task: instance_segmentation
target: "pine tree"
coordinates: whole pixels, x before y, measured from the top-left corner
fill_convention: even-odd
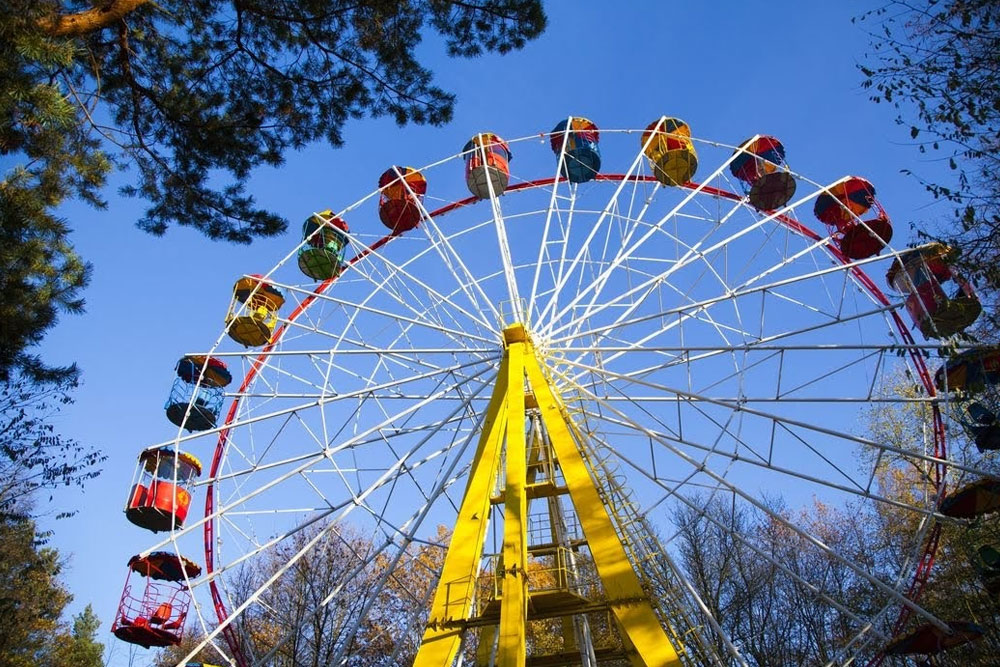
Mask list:
[[[0,381],[15,368],[45,377],[73,375],[75,368],[50,368],[27,351],[51,328],[60,312],[79,312],[90,269],[68,242],[66,223],[52,212],[68,198],[79,198],[101,209],[103,185],[114,166],[128,167],[131,180],[122,191],[150,204],[138,226],[156,235],[174,225],[193,226],[211,238],[242,243],[283,232],[287,223],[280,215],[259,207],[245,186],[255,167],[281,165],[284,152],[322,139],[339,147],[347,121],[364,116],[389,116],[398,123],[443,124],[451,118],[455,96],[434,85],[432,72],[418,60],[415,51],[425,35],[438,34],[450,56],[468,57],[520,48],[545,28],[540,0],[413,1],[267,0],[220,2],[213,0],[108,0],[99,4],[74,0],[11,0],[0,5],[0,155],[17,163],[0,179],[0,319],[10,328],[0,348]]]
[[[96,638],[100,622],[89,603],[82,612],[74,617],[71,631],[62,631],[53,639],[46,655],[39,661],[40,665],[49,665],[53,667],[67,666],[80,667],[102,667],[104,647]]]

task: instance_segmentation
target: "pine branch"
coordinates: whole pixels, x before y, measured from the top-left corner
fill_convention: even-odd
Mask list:
[[[143,4],[147,4],[148,0],[110,0],[105,3],[84,11],[72,14],[47,17],[38,22],[38,27],[50,37],[77,37],[97,31],[113,25]]]

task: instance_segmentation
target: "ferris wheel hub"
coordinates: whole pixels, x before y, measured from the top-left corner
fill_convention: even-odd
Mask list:
[[[519,343],[528,342],[529,338],[527,330],[523,323],[516,323],[503,329],[503,335],[505,347],[508,347],[515,343]]]

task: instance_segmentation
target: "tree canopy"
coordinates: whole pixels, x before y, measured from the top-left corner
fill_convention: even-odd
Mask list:
[[[73,617],[73,624],[69,632],[64,631],[55,636],[48,653],[48,661],[42,660],[40,664],[49,664],[54,666],[65,665],[72,665],[76,667],[103,667],[104,663],[103,659],[104,645],[96,640],[97,630],[101,624],[89,603],[81,613]]]
[[[948,222],[921,223],[923,233],[960,247],[963,267],[994,292],[1000,288],[1000,5],[993,0],[891,0],[881,7],[864,15],[861,20],[871,27],[872,51],[860,68],[874,101],[892,104],[898,112],[896,122],[907,127],[920,152],[947,162],[955,177],[951,179],[923,172],[920,168],[904,169],[920,178],[935,197],[950,203],[955,217]]]
[[[4,591],[0,599],[0,656],[6,656],[4,664],[9,666],[33,664],[32,660],[44,651],[49,636],[57,630],[60,614],[72,597],[57,580],[61,567],[56,550],[38,546],[33,521],[0,520],[0,590]]]
[[[24,354],[55,321],[57,313],[79,311],[89,270],[68,242],[66,225],[52,213],[67,198],[80,198],[99,208],[105,205],[101,190],[114,166],[131,169],[124,193],[149,202],[139,227],[161,235],[172,225],[192,226],[212,238],[243,243],[282,232],[287,222],[278,214],[260,207],[245,187],[254,167],[281,165],[285,152],[324,139],[335,147],[342,143],[345,122],[363,116],[389,116],[399,123],[443,123],[451,119],[455,96],[435,85],[431,70],[419,60],[415,50],[425,36],[439,36],[450,56],[468,57],[517,49],[542,32],[546,21],[540,0],[360,0],[236,0],[227,3],[208,0],[105,0],[10,0],[0,11],[0,154],[18,163],[0,179],[0,295],[0,317],[18,324],[0,350],[0,380],[13,368],[45,369],[39,360]]]
[[[58,551],[40,544],[33,521],[0,516],[0,667],[56,667],[67,665],[78,667],[100,667],[103,663],[103,645],[95,640],[99,622],[89,605],[74,620],[72,629],[65,627],[59,620],[64,608],[72,599],[58,578],[62,569]]]

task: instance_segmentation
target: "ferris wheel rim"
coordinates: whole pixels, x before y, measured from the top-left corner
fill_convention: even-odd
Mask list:
[[[214,499],[217,475],[228,443],[228,431],[235,417],[245,391],[263,367],[263,362],[290,329],[290,325],[313,304],[317,297],[325,292],[338,278],[334,277],[324,281],[303,300],[275,332],[271,339],[259,353],[249,356],[254,358],[250,369],[245,376],[227,414],[225,422],[220,428],[209,477],[214,481],[207,485],[205,512],[206,518],[214,514]],[[885,305],[889,305],[889,300],[861,267],[853,265],[857,263],[847,258],[827,239],[823,246],[826,252],[845,266],[851,266],[849,270],[872,297]],[[216,516],[204,523],[207,573],[212,573],[215,565],[214,537]],[[818,242],[824,239],[814,231],[786,215],[774,215],[773,219],[777,220],[799,235]],[[428,213],[429,217],[434,218],[482,201],[474,196],[448,203]],[[913,350],[909,350],[921,380],[930,396],[934,395],[933,383],[922,357]],[[739,202],[745,198],[734,193],[693,183],[686,183],[683,187],[690,190],[700,189],[709,195]],[[404,233],[394,232],[386,235],[348,261],[352,264],[375,252]],[[611,182],[633,181],[655,183],[656,179],[651,176],[630,176],[626,174],[599,174],[594,181]],[[538,188],[556,184],[567,179],[551,177],[511,185],[508,192]],[[217,578],[212,578],[209,583],[219,622],[223,624],[229,613],[216,586]],[[891,311],[891,317],[898,331],[907,344],[914,344],[910,331],[897,312]],[[940,458],[946,460],[946,447],[942,428],[938,444],[938,429],[935,429],[935,447],[941,450]],[[936,421],[941,419],[937,403],[932,405]],[[917,585],[916,577],[911,586]]]

